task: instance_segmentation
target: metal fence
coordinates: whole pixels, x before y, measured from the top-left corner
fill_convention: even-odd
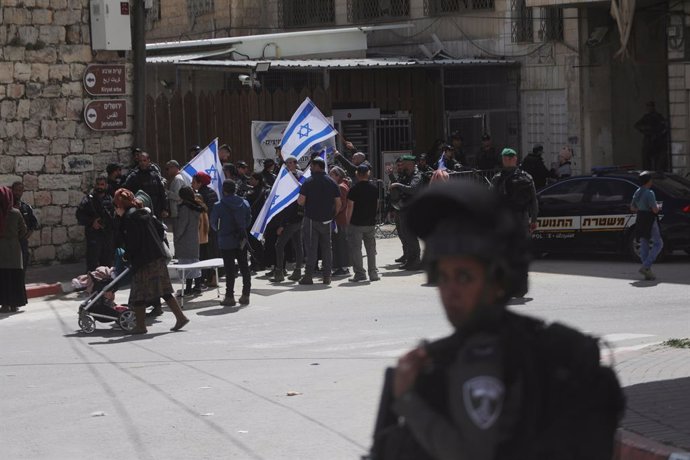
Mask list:
[[[511,0],[512,23],[511,24],[511,42],[516,43],[533,42],[534,38],[533,16],[533,12],[532,8],[527,8],[525,0]]]
[[[279,3],[278,13],[280,22],[285,29],[329,25],[335,24],[335,13],[334,0],[284,0]]]
[[[378,20],[395,19],[409,17],[410,13],[410,9],[409,0],[347,0],[347,14],[348,22],[353,23],[369,22],[372,20]]]
[[[424,14],[427,16],[434,16],[443,15],[449,13],[457,13],[472,10],[493,10],[495,6],[495,0],[424,0]]]
[[[540,13],[540,21],[539,38],[543,41],[562,41],[564,32],[563,23],[563,7],[542,7]]]

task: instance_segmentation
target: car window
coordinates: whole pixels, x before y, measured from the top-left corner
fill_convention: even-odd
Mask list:
[[[545,205],[562,204],[576,204],[582,202],[588,184],[588,180],[569,180],[554,185],[542,191],[539,196],[541,203]]]
[[[589,182],[589,189],[588,193],[590,202],[595,203],[611,203],[630,202],[634,193],[637,188],[635,185],[623,180],[611,179],[595,179]]]

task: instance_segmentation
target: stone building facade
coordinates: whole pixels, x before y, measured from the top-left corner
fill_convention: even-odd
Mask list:
[[[502,58],[520,63],[519,119],[520,149],[524,152],[539,142],[545,146],[547,164],[554,160],[561,146],[566,145],[575,151],[575,171],[586,173],[594,166],[641,165],[642,134],[633,128],[635,123],[644,113],[646,101],[654,100],[658,111],[670,121],[669,164],[673,171],[684,175],[690,172],[690,107],[687,35],[690,31],[687,22],[688,1],[665,3],[638,2],[629,43],[629,58],[619,58],[620,37],[608,1],[572,0],[477,0],[470,2],[439,0],[335,0],[315,2],[292,0],[249,1],[245,0],[152,0],[157,12],[149,18],[148,42],[184,40],[381,24],[409,24],[409,29],[377,32],[368,38],[367,54],[371,56],[404,56],[423,57],[419,44],[434,53],[441,45],[452,56],[458,58]],[[446,118],[473,116],[470,112],[445,113]]]
[[[30,239],[32,263],[46,263],[76,260],[84,256],[84,228],[77,223],[75,216],[76,208],[93,183],[95,176],[105,172],[105,166],[112,161],[129,162],[132,143],[131,126],[131,65],[128,56],[110,51],[93,52],[90,45],[89,0],[3,0],[0,9],[0,184],[5,186],[21,179],[25,186],[24,200],[34,207],[41,228]],[[83,77],[86,66],[93,63],[126,64],[127,95],[117,97],[128,99],[129,115],[126,131],[100,132],[92,131],[84,121],[84,106],[92,98],[84,91]]]

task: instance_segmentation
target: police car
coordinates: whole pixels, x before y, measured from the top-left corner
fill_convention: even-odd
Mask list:
[[[623,171],[613,168],[596,169],[591,176],[577,176],[559,181],[540,190],[537,194],[539,202],[539,215],[536,229],[531,236],[536,253],[555,252],[611,252],[626,253],[638,260],[639,246],[634,237],[636,215],[630,211],[630,203],[633,195],[639,186],[639,171]],[[654,173],[652,188],[661,207],[659,219],[665,254],[675,250],[684,250],[690,254],[690,180],[671,173]]]

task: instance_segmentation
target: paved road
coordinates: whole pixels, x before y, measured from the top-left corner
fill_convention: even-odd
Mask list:
[[[101,322],[96,332],[88,336],[78,332],[76,311],[80,299],[74,294],[32,302],[23,313],[0,317],[0,386],[4,392],[0,400],[2,457],[9,459],[139,458],[144,459],[192,458],[283,459],[355,459],[369,447],[383,369],[422,338],[436,338],[449,332],[434,287],[423,286],[425,275],[401,273],[387,264],[400,254],[397,240],[379,241],[379,265],[384,267],[380,283],[355,285],[341,279],[330,286],[303,287],[287,283],[277,286],[256,278],[250,306],[241,310],[222,308],[211,291],[185,305],[191,320],[187,331],[168,333],[175,320],[169,312],[149,327],[148,336],[129,337]],[[534,264],[531,292],[525,302],[511,306],[516,310],[576,326],[605,338],[614,349],[617,366],[626,385],[667,383],[669,378],[689,379],[688,350],[675,350],[655,345],[667,339],[689,336],[690,259],[681,256],[656,268],[660,282],[639,282],[636,265],[620,258],[542,259]],[[690,440],[681,427],[674,442]],[[643,416],[640,431],[650,422]]]

